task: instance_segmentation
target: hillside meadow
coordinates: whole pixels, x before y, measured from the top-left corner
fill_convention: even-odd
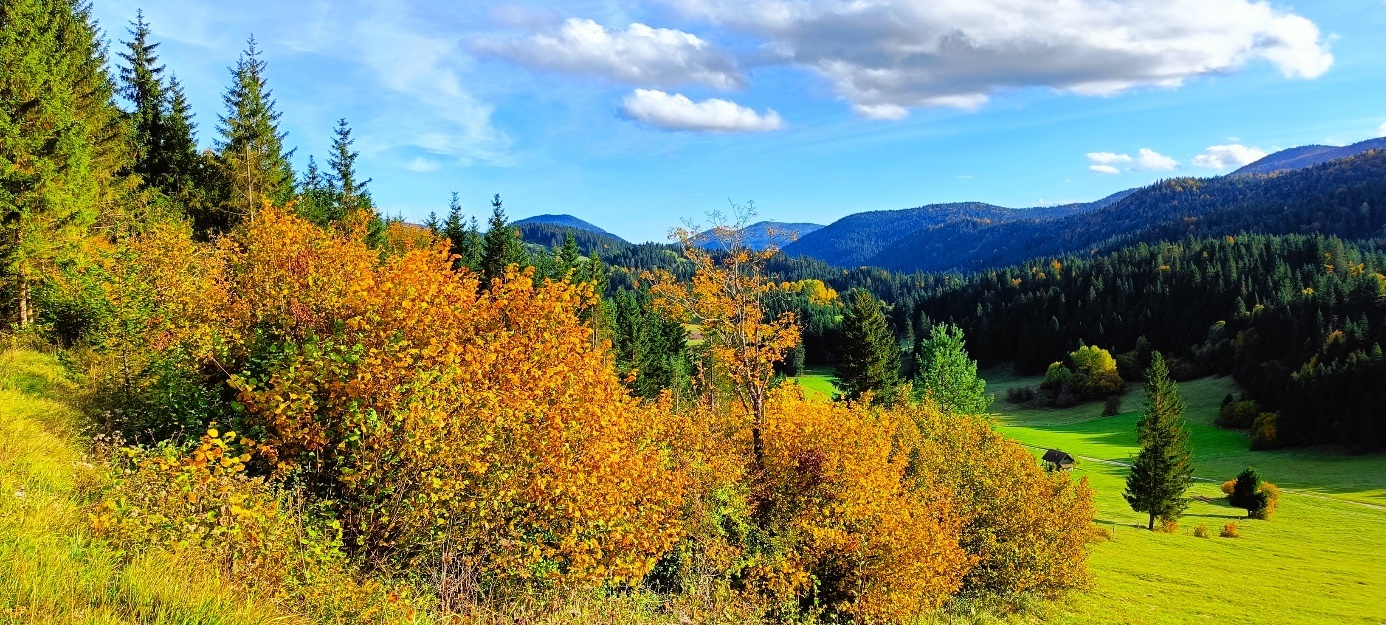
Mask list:
[[[1046,610],[1040,621],[1067,624],[1171,625],[1189,623],[1377,624],[1386,622],[1386,563],[1378,555],[1386,551],[1386,455],[1346,455],[1329,449],[1248,451],[1248,436],[1211,425],[1225,394],[1240,392],[1231,378],[1211,377],[1180,383],[1195,461],[1195,484],[1189,494],[1196,499],[1172,534],[1146,531],[1144,514],[1133,512],[1122,496],[1130,460],[1137,451],[1135,427],[1144,393],[1137,385],[1124,395],[1121,414],[1103,419],[1101,401],[1066,408],[1016,407],[1003,399],[1008,388],[1038,385],[1043,376],[1017,376],[1006,367],[981,372],[998,398],[993,407],[995,425],[1004,435],[1030,447],[1038,458],[1046,448],[1058,448],[1080,459],[1073,476],[1087,478],[1093,489],[1098,524],[1110,531],[1113,539],[1093,545],[1089,566],[1093,579],[1087,592],[1073,594]],[[1284,491],[1272,521],[1246,520],[1244,510],[1228,506],[1219,485],[1249,465]],[[811,393],[831,396],[831,370],[815,370],[797,379]],[[1222,526],[1235,521],[1242,537],[1234,539],[1217,537]],[[1197,538],[1192,533],[1199,524],[1207,526],[1214,538]]]

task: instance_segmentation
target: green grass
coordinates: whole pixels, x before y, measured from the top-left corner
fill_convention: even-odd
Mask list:
[[[0,351],[0,624],[99,623],[216,623],[302,622],[296,619],[274,620],[274,612],[229,591],[212,568],[163,553],[126,558],[86,534],[86,494],[93,476],[79,439],[80,415],[68,402],[80,393],[80,386],[53,357],[30,351]]]
[[[819,368],[807,368],[805,373],[793,379],[802,387],[806,398],[821,401],[830,401],[837,392],[834,373],[832,367],[821,367]]]
[[[1121,495],[1130,457],[1136,453],[1134,426],[1143,395],[1138,389],[1126,395],[1122,414],[1102,419],[1100,402],[1066,409],[1016,408],[999,399],[993,408],[999,430],[1018,441],[1033,446],[1058,448],[1081,458],[1074,476],[1087,478],[1092,486],[1099,522],[1113,529],[1115,540],[1096,545],[1091,555],[1092,589],[1068,598],[1060,623],[1174,624],[1179,623],[1386,623],[1386,505],[1386,456],[1346,456],[1329,450],[1250,452],[1246,435],[1212,426],[1223,395],[1238,390],[1229,378],[1208,378],[1179,384],[1185,402],[1197,477],[1209,479],[1196,483],[1190,494],[1212,500],[1192,504],[1174,535],[1144,531],[1145,516],[1131,511]],[[1244,511],[1226,506],[1218,485],[1247,466],[1255,466],[1264,477],[1286,489],[1273,521],[1243,520]],[[1022,378],[1003,370],[983,372],[1000,399],[1009,387],[1038,384],[1040,378]],[[1198,539],[1191,534],[1196,525],[1205,523],[1214,535],[1229,520],[1239,523],[1242,539]]]

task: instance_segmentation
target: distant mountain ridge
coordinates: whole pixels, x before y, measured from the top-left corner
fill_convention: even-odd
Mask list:
[[[1350,156],[1374,149],[1386,149],[1386,137],[1367,140],[1346,146],[1307,145],[1282,150],[1266,156],[1235,171],[1230,175],[1267,174],[1304,168]]]
[[[975,271],[1071,254],[1093,253],[1126,245],[1178,240],[1190,236],[1218,236],[1245,233],[1273,234],[1318,233],[1350,239],[1380,236],[1386,231],[1386,149],[1358,154],[1301,169],[1283,171],[1273,176],[1251,175],[1168,179],[1135,191],[1108,206],[1055,219],[988,223],[977,220],[961,220],[922,230],[900,238],[864,263],[896,271]]]
[[[1029,208],[1008,208],[980,202],[933,204],[910,209],[871,211],[848,215],[785,246],[784,252],[792,256],[808,256],[839,266],[855,266],[864,264],[897,241],[918,232],[952,223],[991,223],[1024,220],[1047,220],[1106,207],[1124,198],[1134,190],[1126,190],[1093,202]]]
[[[783,248],[801,238],[824,227],[824,225],[804,222],[789,222],[762,221],[741,228],[742,241],[747,247],[757,250],[763,250],[773,245]],[[711,247],[715,244],[706,236],[700,234],[693,239],[695,243],[704,247]]]
[[[617,239],[626,242],[622,238],[584,220],[567,214],[544,214],[525,218],[512,222],[512,226],[522,226],[536,224],[544,224],[576,229]]]

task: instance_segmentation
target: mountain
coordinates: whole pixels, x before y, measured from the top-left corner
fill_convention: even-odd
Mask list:
[[[606,255],[628,248],[631,244],[623,239],[585,221],[569,215],[540,215],[515,221],[509,224],[519,231],[523,240],[527,243],[547,248],[554,248],[562,245],[567,235],[572,234],[582,255],[591,255],[594,251]]]
[[[523,226],[535,224],[544,224],[585,231],[624,241],[623,239],[579,218],[564,214],[558,215],[547,214],[529,217],[512,222],[513,226]]]
[[[1373,149],[1386,149],[1386,137],[1367,140],[1346,146],[1309,145],[1286,149],[1266,156],[1233,172],[1229,175],[1264,174],[1299,169],[1358,154]]]
[[[797,222],[793,223],[787,222],[762,221],[744,227],[740,230],[744,242],[749,248],[757,250],[764,250],[773,244],[782,248],[807,235],[824,227],[819,224]],[[703,247],[711,247],[716,246],[705,233],[694,237],[694,242]]]
[[[1386,226],[1386,150],[1377,150],[1271,176],[1232,175],[1215,178],[1180,178],[1165,180],[1135,191],[1110,205],[1054,219],[1033,219],[998,222],[979,219],[959,220],[917,230],[899,238],[863,263],[897,271],[974,271],[1073,253],[1091,253],[1124,245],[1246,233],[1273,234],[1318,233],[1352,239],[1381,236]]]
[[[1102,208],[1118,201],[1130,194],[1129,189],[1094,202],[1018,209],[977,202],[937,204],[908,209],[864,212],[849,215],[804,236],[784,248],[785,253],[792,256],[807,256],[845,267],[862,265],[899,240],[919,231],[952,224],[1007,222],[1021,220],[1048,220]]]

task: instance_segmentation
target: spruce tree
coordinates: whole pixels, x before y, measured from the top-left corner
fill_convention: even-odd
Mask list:
[[[938,405],[940,409],[949,414],[983,414],[988,410],[993,398],[985,392],[985,381],[977,375],[977,363],[969,356],[961,329],[951,323],[931,327],[926,336],[921,336],[916,346],[916,361],[918,392]]]
[[[580,252],[572,231],[566,232],[563,244],[554,250],[555,279],[562,280],[570,279],[572,272],[576,270],[580,261]]]
[[[1163,357],[1156,351],[1146,372],[1146,389],[1147,397],[1137,428],[1140,450],[1132,465],[1124,495],[1133,510],[1149,514],[1148,528],[1153,529],[1156,518],[1174,520],[1187,508],[1188,500],[1184,496],[1192,480],[1192,456],[1188,446],[1189,433],[1184,426],[1183,413],[1184,405],[1178,394],[1177,386],[1169,377]]]
[[[899,384],[900,352],[895,336],[889,329],[880,303],[865,289],[856,290],[844,314],[842,325],[842,345],[835,373],[838,380],[838,386],[846,398],[855,400],[869,390],[883,396]]]
[[[438,219],[436,211],[430,211],[428,216],[423,225],[434,235],[437,236],[441,234],[441,224]]]
[[[299,184],[300,193],[295,210],[301,216],[321,226],[325,226],[332,222],[335,215],[335,200],[326,176],[319,168],[314,157],[310,154],[304,175]]]
[[[217,155],[225,188],[217,227],[228,227],[243,219],[252,218],[263,203],[284,204],[294,196],[294,175],[289,159],[293,150],[285,151],[283,143],[286,134],[279,130],[280,113],[276,109],[265,73],[267,65],[261,58],[253,36],[247,41],[247,48],[231,71],[233,81],[223,98],[228,111],[220,119]]]
[[[152,181],[165,195],[182,203],[184,209],[192,213],[203,210],[208,199],[206,160],[198,149],[195,136],[196,126],[191,109],[183,89],[176,77],[171,75],[165,93],[165,109],[160,118],[158,146],[151,163],[155,176]]]
[[[492,280],[503,277],[507,268],[514,263],[523,267],[528,265],[528,258],[522,242],[516,230],[508,225],[500,196],[498,194],[493,197],[492,206],[493,211],[489,221],[489,228],[483,240],[483,253],[481,261],[481,268],[484,284],[489,285]]]
[[[328,185],[333,197],[335,208],[334,219],[340,219],[356,211],[373,211],[373,204],[367,189],[370,179],[361,180],[354,167],[360,153],[351,149],[354,141],[351,136],[351,130],[345,118],[341,118],[335,128],[331,151],[328,162],[330,170]]]
[[[61,262],[78,256],[103,203],[131,165],[122,112],[114,105],[115,85],[108,73],[103,47],[87,5],[69,0],[6,0],[0,4],[0,96],[0,220],[0,306],[22,328],[36,320],[35,289],[41,287]]]
[[[1255,517],[1257,513],[1266,507],[1268,502],[1268,495],[1261,490],[1261,479],[1255,470],[1251,468],[1246,468],[1237,476],[1232,492],[1229,497],[1229,504],[1233,506],[1246,509],[1248,513],[1248,518]]]
[[[143,20],[142,10],[137,10],[136,19],[129,30],[132,39],[125,43],[127,50],[119,55],[126,62],[120,69],[121,86],[120,93],[134,106],[130,116],[134,136],[134,171],[150,186],[165,172],[159,170],[166,98],[165,87],[162,77],[165,67],[159,64],[156,50],[159,44],[151,41],[149,24]]]

